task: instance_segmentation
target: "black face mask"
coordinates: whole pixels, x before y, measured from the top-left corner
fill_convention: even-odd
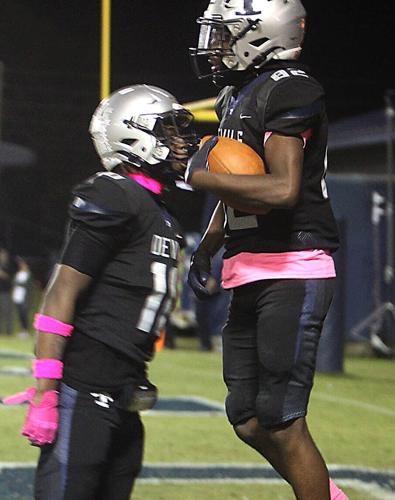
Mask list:
[[[162,160],[160,164],[152,166],[144,161],[136,155],[130,153],[128,156],[129,163],[147,171],[148,175],[157,178],[157,173],[165,178],[171,178],[178,179],[182,177],[180,173],[172,167],[172,162],[182,162],[174,156],[172,149],[172,138],[177,137],[183,140],[186,150],[185,167],[189,157],[197,151],[200,142],[193,125],[193,115],[184,108],[179,110],[174,110],[155,116],[156,120],[153,130],[147,128],[132,121],[128,123],[128,126],[137,128],[155,137],[156,142],[169,149],[169,153],[166,159]]]
[[[232,35],[223,23],[212,20],[208,20],[200,18],[196,21],[201,25],[199,37],[198,47],[190,48],[189,51],[192,67],[198,79],[202,79],[211,78],[216,85],[222,87],[229,83],[223,83],[231,70],[222,63],[224,57],[234,57],[234,53],[231,49],[232,41]]]
[[[157,139],[160,142],[170,149],[169,155],[164,162],[171,162],[176,160],[173,155],[171,145],[171,141],[172,137],[177,137],[183,140],[187,149],[187,153],[188,157],[198,150],[199,140],[193,125],[193,115],[188,111],[182,108],[182,110],[165,113],[158,118],[152,133]]]
[[[200,18],[196,21],[201,25],[199,38],[198,47],[189,49],[192,66],[196,75],[200,79],[211,78],[213,82],[217,87],[222,88],[228,85],[233,85],[240,87],[261,73],[260,66],[265,63],[267,55],[263,53],[248,69],[237,71],[237,62],[232,47],[238,40],[242,38],[251,30],[255,29],[257,25],[260,21],[255,21],[249,20],[247,26],[235,36],[230,32],[228,28],[221,20]],[[230,62],[234,59],[235,63],[234,68],[227,67],[223,62],[226,57]]]

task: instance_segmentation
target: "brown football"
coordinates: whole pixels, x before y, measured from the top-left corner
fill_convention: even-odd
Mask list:
[[[265,174],[265,166],[261,157],[249,146],[234,139],[223,137],[218,137],[218,142],[210,152],[208,157],[209,171],[220,174],[249,175],[261,175]],[[204,136],[201,141],[202,145],[213,136]]]

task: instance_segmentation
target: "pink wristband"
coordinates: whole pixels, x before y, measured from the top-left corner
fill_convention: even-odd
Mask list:
[[[33,362],[33,377],[38,378],[61,379],[63,375],[63,362],[59,360],[53,359],[34,359]]]
[[[67,337],[71,336],[71,334],[74,328],[73,326],[62,322],[50,316],[43,315],[39,313],[35,315],[34,322],[34,328],[43,332],[56,334],[62,336]]]

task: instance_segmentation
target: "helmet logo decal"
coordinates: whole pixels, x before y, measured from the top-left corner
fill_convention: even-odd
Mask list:
[[[254,0],[244,0],[244,10],[242,11],[236,11],[237,16],[238,15],[256,15],[261,14],[262,11],[255,11],[253,7]],[[225,0],[225,6],[230,3],[231,0]]]

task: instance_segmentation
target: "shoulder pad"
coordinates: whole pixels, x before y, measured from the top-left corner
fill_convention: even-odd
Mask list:
[[[79,221],[94,227],[108,227],[121,225],[136,214],[138,207],[138,197],[133,197],[133,203],[131,203],[131,198],[128,194],[128,188],[133,189],[127,178],[111,172],[101,172],[88,179],[73,190],[74,196],[69,208],[70,217],[74,220]]]
[[[314,123],[322,117],[325,112],[324,96],[324,92],[321,86],[315,79],[310,77],[303,72],[304,76],[300,73],[292,74],[287,70],[279,70],[271,76],[273,83],[268,94],[258,97],[258,99],[264,99],[265,117],[265,129],[288,135],[298,135],[302,132],[314,126]],[[284,76],[282,72],[286,72],[288,76]],[[302,70],[291,70],[294,72]]]
[[[230,100],[232,96],[233,88],[234,87],[228,86],[222,89],[218,95],[215,105],[215,111],[220,121],[225,114]]]

